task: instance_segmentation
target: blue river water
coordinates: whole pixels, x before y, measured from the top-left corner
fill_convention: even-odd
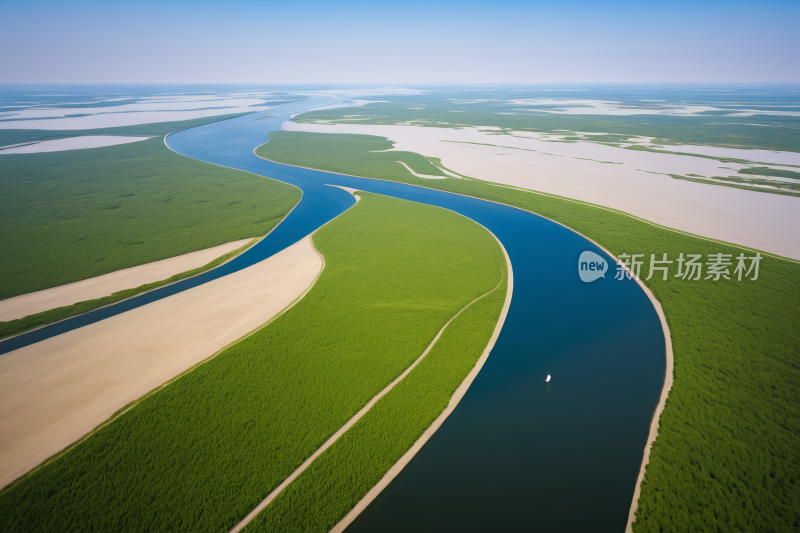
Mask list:
[[[180,131],[167,137],[167,145],[177,153],[203,161],[267,176],[300,187],[304,196],[289,216],[265,239],[223,267],[134,298],[0,343],[0,354],[115,315],[245,268],[282,250],[352,206],[352,195],[331,185],[339,185],[451,209],[480,223],[495,234],[509,253],[514,274],[513,296],[507,319],[491,355],[457,408],[405,469],[354,522],[347,531],[502,531],[539,529],[543,531],[623,531],[651,421],[665,375],[665,343],[658,316],[643,291],[633,281],[615,281],[612,274],[591,283],[580,282],[577,270],[578,256],[589,249],[615,264],[604,252],[579,235],[555,223],[525,211],[477,199],[398,183],[345,176],[277,164],[259,158],[252,152],[291,115],[342,101],[317,97],[263,112]],[[554,377],[549,385],[543,381],[548,373]]]

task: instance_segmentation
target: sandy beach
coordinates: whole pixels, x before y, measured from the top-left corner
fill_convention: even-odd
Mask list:
[[[751,191],[674,179],[664,174],[696,174],[704,176],[734,176],[741,165],[697,157],[636,151],[588,142],[565,143],[497,134],[472,128],[457,129],[409,126],[299,124],[288,122],[283,125],[283,130],[374,135],[388,138],[396,142],[395,150],[409,151],[440,158],[448,169],[475,178],[577,199],[617,209],[668,227],[793,258],[800,259],[800,235],[793,229],[800,225],[800,198]]]
[[[280,253],[244,270],[105,320],[14,351],[0,357],[0,487],[6,485],[88,433],[118,410],[264,324],[305,292],[321,271],[323,260],[314,249],[308,236]]]
[[[0,301],[0,321],[9,321],[33,314],[83,301],[104,297],[122,290],[138,287],[144,284],[165,280],[173,276],[205,265],[217,258],[243,246],[253,239],[242,239],[217,246],[150,263],[113,272],[73,283],[22,295]]]

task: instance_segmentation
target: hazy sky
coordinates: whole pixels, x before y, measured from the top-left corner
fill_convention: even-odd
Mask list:
[[[719,2],[531,1],[405,1],[401,2],[307,1],[261,1],[233,0],[228,2],[139,0],[135,2],[27,0],[19,3],[1,0],[0,35],[0,83],[27,82],[125,83],[172,82],[342,83],[571,82],[747,81],[800,82],[800,35],[795,26],[800,17],[800,1]]]

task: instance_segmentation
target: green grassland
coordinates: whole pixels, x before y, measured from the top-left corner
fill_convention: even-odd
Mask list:
[[[679,152],[653,148],[647,146],[637,145],[632,145],[624,147],[628,150],[639,151],[643,151],[662,154],[678,155],[685,156],[696,157],[715,160],[720,162],[727,163],[752,164],[751,161],[743,159],[719,157],[701,154],[695,154],[683,152]]]
[[[667,174],[672,178],[710,185],[717,185],[747,190],[764,193],[797,197],[800,192],[800,183],[796,183],[782,182],[768,179],[750,178],[745,178],[738,176],[713,176],[709,178],[703,176],[692,174],[683,175],[675,174]],[[768,187],[758,187],[753,185],[764,185]]]
[[[766,176],[788,178],[800,181],[800,172],[787,170],[769,168],[765,167],[756,167],[744,169],[739,171],[740,174],[754,175],[759,176]]]
[[[471,306],[454,320],[428,355],[415,369],[291,484],[257,516],[245,531],[315,532],[326,533],[353,508],[356,504],[402,456],[447,406],[455,390],[474,366],[490,338],[506,296],[507,280],[505,276],[496,290]]]
[[[673,278],[663,281],[657,276],[646,282],[663,306],[671,332],[674,351],[674,384],[660,421],[660,433],[654,445],[643,485],[635,532],[686,531],[791,531],[800,517],[800,375],[800,330],[795,326],[800,314],[800,263],[767,256],[762,261],[758,280],[687,281]],[[274,161],[373,178],[387,179],[474,196],[523,208],[564,224],[593,239],[615,253],[667,254],[673,260],[681,253],[738,255],[742,249],[669,230],[612,209],[470,179],[425,180],[409,174],[400,179],[392,178],[388,167],[383,171],[360,163],[367,150],[391,148],[392,142],[381,138],[367,142],[360,136],[284,132],[256,151],[260,155]],[[337,143],[337,158],[331,161],[324,156],[328,143]],[[283,523],[278,515],[268,523]]]
[[[400,180],[412,174],[397,161],[405,162],[415,173],[443,177],[447,175],[424,157],[414,152],[398,151],[383,151],[394,147],[381,138],[368,135],[348,135],[346,136],[336,136],[324,143],[319,143],[320,152],[314,161],[326,165],[325,169],[334,172],[343,172],[335,169],[348,169],[348,159],[351,155],[350,147],[354,138],[363,149],[359,154],[359,165],[366,173],[386,175],[385,179]],[[304,138],[293,135],[292,132],[275,131],[270,133],[270,139],[280,139],[280,145],[287,148],[286,152],[301,154],[306,144]],[[270,159],[263,150],[267,150],[268,143],[257,150],[258,155]],[[310,134],[322,136],[328,138],[327,134]]]
[[[478,225],[450,211],[362,192],[362,201],[314,234],[314,242],[327,263],[313,289],[291,309],[263,328],[143,400],[70,450],[0,492],[0,531],[228,531],[343,424],[420,355],[450,317],[474,299],[494,289],[502,279],[503,253],[494,238]],[[448,343],[452,365],[444,354],[435,356],[439,366],[416,378],[437,399],[465,376],[476,355],[476,347],[492,333],[499,311],[496,299],[490,308],[482,305],[458,318],[458,329],[447,330],[440,341]],[[387,449],[388,458],[375,457],[376,450],[357,448],[364,458],[366,484],[410,441],[400,427],[387,435],[402,442]],[[404,408],[411,433],[420,431],[440,403],[415,412]],[[471,350],[466,354],[454,354],[463,344]],[[472,332],[462,340],[457,337],[464,330]],[[375,415],[380,425],[386,415]]]
[[[800,121],[797,117],[758,115],[757,122],[767,127],[753,126],[754,117],[734,117],[647,115],[616,116],[612,115],[578,115],[556,114],[538,111],[522,106],[488,103],[465,106],[461,112],[452,114],[454,103],[430,97],[409,97],[389,102],[372,103],[356,108],[343,108],[312,111],[295,118],[300,123],[330,122],[360,124],[387,124],[410,123],[429,127],[490,126],[513,130],[552,133],[577,132],[609,134],[607,138],[592,138],[597,141],[606,140],[619,141],[621,137],[645,136],[657,138],[661,143],[713,145],[731,147],[761,148],[772,150],[800,151]],[[416,101],[426,101],[424,108],[420,108]]]
[[[37,154],[0,155],[0,240],[4,254],[0,267],[0,299],[51,287],[237,240],[265,235],[283,218],[300,199],[301,193],[297,188],[260,176],[198,162],[174,153],[165,146],[161,137],[110,147]]]

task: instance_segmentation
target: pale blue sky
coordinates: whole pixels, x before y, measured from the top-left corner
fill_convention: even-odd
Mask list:
[[[726,2],[537,2],[533,1],[455,2],[283,2],[235,0],[229,2],[175,1],[104,2],[80,0],[73,2],[30,0],[9,5],[6,0],[0,20],[0,83],[27,82],[97,83],[236,83],[385,83],[612,82],[706,81],[715,82],[800,82],[800,34],[794,26],[800,17],[800,1]]]

